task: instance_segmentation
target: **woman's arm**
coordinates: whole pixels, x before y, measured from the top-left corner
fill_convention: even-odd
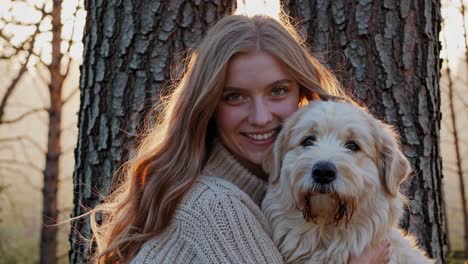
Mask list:
[[[196,252],[197,258],[203,263],[251,263],[280,264],[284,263],[280,254],[273,242],[264,229],[263,225],[245,203],[235,196],[223,194],[215,197],[209,203],[205,203],[197,212],[191,212],[184,215],[190,215],[194,219],[185,219],[187,229],[182,233],[187,234],[186,240]]]
[[[373,247],[369,245],[364,249],[360,256],[356,256],[352,255],[349,259],[348,264],[369,264],[380,263],[384,264],[390,262],[391,249],[389,241],[386,240],[381,242],[377,245]]]

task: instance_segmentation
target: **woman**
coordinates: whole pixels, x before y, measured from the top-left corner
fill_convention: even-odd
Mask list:
[[[267,177],[261,167],[261,162],[285,119],[308,101],[344,95],[334,76],[308,52],[303,41],[286,21],[282,23],[267,17],[228,16],[219,21],[209,32],[192,56],[180,81],[164,104],[165,108],[158,123],[147,133],[138,150],[136,157],[129,161],[125,182],[101,205],[91,213],[101,212],[104,216],[104,222],[98,226],[92,216],[92,227],[98,247],[97,262],[105,263],[283,263],[282,258],[269,236],[268,224],[259,208],[265,191]],[[351,257],[350,262],[358,263],[385,262],[388,258],[388,245],[383,243],[377,247],[365,250],[362,256]]]

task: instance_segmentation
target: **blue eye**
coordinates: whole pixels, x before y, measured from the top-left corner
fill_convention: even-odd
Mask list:
[[[273,87],[272,94],[274,96],[280,96],[286,93],[286,89],[283,87],[275,87],[274,89]]]
[[[243,98],[241,94],[237,93],[230,93],[232,94],[228,94],[223,97],[223,100],[229,102],[237,102],[241,100],[243,99],[241,98]]]

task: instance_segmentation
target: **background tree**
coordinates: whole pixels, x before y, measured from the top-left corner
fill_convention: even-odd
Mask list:
[[[388,0],[381,2],[368,0],[306,1],[284,0],[285,10],[299,20],[309,43],[336,72],[358,98],[368,105],[373,113],[397,126],[402,138],[403,147],[416,172],[404,187],[411,200],[411,209],[402,221],[402,226],[418,236],[422,247],[440,262],[444,261],[445,232],[441,186],[441,162],[439,154],[440,103],[439,88],[439,1],[425,2]],[[158,98],[158,91],[164,82],[170,80],[169,67],[173,57],[188,48],[194,47],[209,26],[225,13],[231,10],[233,3],[229,1],[211,1],[200,3],[189,3],[185,1],[127,2],[103,2],[88,1],[87,5],[88,15],[85,38],[85,49],[81,80],[81,105],[79,115],[79,135],[74,176],[75,195],[73,216],[80,215],[96,205],[108,191],[112,183],[118,180],[112,178],[116,169],[132,155],[129,151],[146,113]],[[71,263],[82,262],[90,254],[87,240],[90,236],[89,221],[81,220],[74,223],[70,239],[72,246],[70,257]]]
[[[61,144],[61,135],[63,131],[62,115],[63,107],[78,90],[78,88],[64,97],[64,83],[73,64],[70,54],[70,50],[75,41],[73,32],[76,12],[80,7],[79,2],[72,2],[74,10],[71,16],[71,27],[67,34],[63,34],[62,28],[64,24],[62,20],[62,1],[45,1],[32,2],[23,1],[10,2],[10,10],[1,16],[0,42],[2,46],[1,59],[11,64],[19,62],[20,66],[18,72],[8,84],[3,93],[0,102],[0,126],[6,126],[22,122],[28,118],[41,113],[47,114],[46,123],[46,146],[42,146],[43,140],[22,135],[11,137],[0,138],[0,143],[9,144],[14,141],[25,143],[41,152],[44,157],[43,167],[36,164],[36,160],[28,159],[25,153],[26,159],[9,158],[0,160],[3,167],[13,174],[22,174],[22,167],[29,167],[43,175],[41,231],[40,240],[40,263],[57,263],[57,240],[58,228],[57,224],[59,215],[58,196],[60,168],[59,160],[64,151]],[[42,77],[36,86],[29,89],[42,89],[47,87],[47,100],[44,107],[35,108],[31,107],[19,115],[9,119],[6,114],[10,106],[11,97],[19,88],[19,84],[26,75],[32,71]],[[45,41],[49,36],[51,41]],[[26,175],[26,179],[32,175]]]
[[[440,1],[391,0],[380,1],[362,0],[303,0],[284,0],[284,7],[291,16],[297,18],[310,45],[314,50],[323,55],[323,60],[337,73],[358,99],[370,107],[372,113],[397,127],[401,136],[404,153],[411,161],[414,171],[412,177],[405,183],[404,190],[409,198],[411,207],[401,222],[401,226],[417,236],[421,247],[441,263],[445,262],[444,246],[446,242],[446,233],[444,226],[441,161],[439,148],[440,112],[440,95],[439,84],[440,64],[439,57]]]
[[[196,46],[209,27],[225,14],[232,11],[234,0],[185,1],[181,0],[167,1],[86,1],[87,18],[84,39],[84,62],[82,67],[80,80],[81,100],[78,125],[79,129],[78,144],[75,152],[76,164],[74,175],[74,208],[72,216],[79,216],[102,201],[102,196],[109,191],[109,186],[119,179],[113,179],[114,173],[121,164],[127,160],[138,129],[149,109],[159,98],[159,90],[164,83],[170,80],[170,63],[183,52]],[[73,222],[70,238],[71,247],[70,256],[70,263],[85,263],[91,252],[88,241],[90,234],[89,220],[82,220]]]
[[[451,251],[450,258],[468,259],[468,209],[466,203],[466,194],[467,190],[466,183],[468,173],[466,155],[468,151],[468,134],[465,128],[468,124],[468,102],[465,95],[468,91],[468,78],[466,74],[468,69],[468,50],[467,25],[468,19],[466,7],[467,1],[453,1],[450,5],[446,5],[442,12],[443,21],[442,48],[442,55],[444,62],[442,67],[441,88],[442,100],[441,109],[444,114],[441,135],[441,147],[443,152],[444,164],[445,188],[452,196],[446,195],[446,209],[450,215],[448,228],[450,236],[451,246],[449,250]]]

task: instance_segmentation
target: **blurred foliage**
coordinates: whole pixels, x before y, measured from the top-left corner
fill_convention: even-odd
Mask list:
[[[451,251],[447,257],[447,261],[446,264],[468,264],[468,260],[463,258],[464,252],[462,251]]]

